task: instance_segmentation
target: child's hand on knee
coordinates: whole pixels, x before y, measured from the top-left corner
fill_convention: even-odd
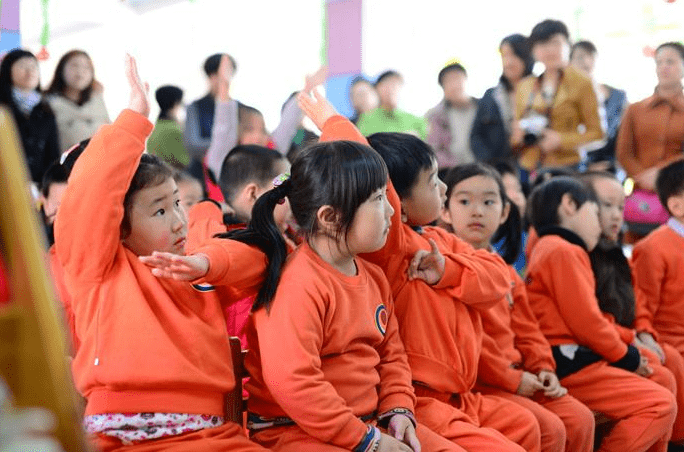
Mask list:
[[[158,252],[154,251],[151,256],[139,256],[139,259],[145,264],[152,268],[152,274],[158,277],[166,278],[185,281],[192,281],[204,277],[207,273],[209,269],[209,260],[207,256],[203,254],[197,254],[186,256],[182,256],[166,252]]]
[[[420,443],[417,437],[413,423],[409,417],[401,414],[396,414],[390,420],[388,426],[388,434],[405,444],[409,445],[414,452],[420,452],[421,448]]]
[[[408,276],[409,280],[420,279],[431,285],[438,283],[443,277],[445,270],[445,258],[441,253],[436,243],[433,239],[429,239],[431,250],[418,250],[409,265],[408,270]]]
[[[664,352],[662,348],[653,337],[650,333],[646,332],[641,332],[636,335],[635,341],[639,340],[642,346],[653,351],[657,355],[660,360],[661,364],[665,364],[665,356]]]
[[[543,383],[538,379],[536,375],[526,371],[524,371],[519,385],[517,390],[517,394],[521,396],[528,397],[532,397],[536,392],[544,389]]]
[[[654,373],[653,372],[652,368],[648,365],[648,358],[642,355],[641,358],[640,365],[635,371],[635,373],[639,375],[644,377],[648,377],[652,375]]]
[[[416,452],[407,445],[387,434],[381,432],[381,435],[377,452]]]
[[[557,376],[554,372],[544,370],[539,372],[538,376],[538,380],[542,383],[545,397],[558,398],[563,396],[567,394],[567,389],[561,385],[559,380]]]

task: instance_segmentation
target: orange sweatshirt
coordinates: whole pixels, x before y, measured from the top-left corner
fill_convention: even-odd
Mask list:
[[[136,255],[123,246],[120,237],[120,225],[124,216],[123,200],[145,147],[145,140],[153,126],[145,117],[126,109],[114,123],[100,129],[74,167],[55,225],[57,255],[64,269],[65,282],[72,299],[76,333],[81,343],[73,361],[73,373],[77,388],[88,400],[86,414],[134,412],[160,412],[223,415],[223,394],[234,387],[230,354],[219,297],[220,288],[155,277]],[[261,282],[266,260],[261,252],[244,244],[228,240],[217,240],[211,246],[198,249],[209,257],[210,269],[203,282],[219,285],[230,284],[234,292],[239,290],[252,291]]]
[[[362,257],[382,267],[389,280],[396,306],[397,318],[414,379],[440,392],[461,393],[471,390],[475,382],[482,341],[482,327],[479,311],[489,309],[510,291],[509,271],[506,264],[499,256],[484,250],[475,250],[470,245],[440,228],[425,227],[420,234],[401,221],[401,209],[400,200],[392,185],[388,181],[388,198],[395,211],[386,244],[380,251]],[[409,281],[407,271],[410,261],[419,249],[430,250],[429,238],[433,238],[444,255],[446,262],[444,275],[438,283],[432,286],[418,280]],[[336,116],[327,121],[322,131],[321,140],[346,139],[367,143],[365,139],[346,118]]]
[[[72,355],[76,352],[80,344],[75,328],[75,322],[73,310],[71,303],[71,297],[66,288],[64,280],[64,271],[62,266],[58,259],[55,246],[53,244],[48,251],[48,256],[51,274],[57,295],[62,305],[63,311],[63,315],[65,324],[68,329],[69,337],[72,347]]]
[[[249,393],[249,412],[265,418],[288,416],[312,437],[348,450],[358,445],[367,433],[367,426],[359,417],[376,412],[381,413],[401,407],[413,410],[415,401],[411,384],[411,375],[393,311],[390,287],[381,269],[361,259],[356,259],[357,276],[344,275],[319,257],[307,244],[303,244],[288,258],[269,313],[263,308],[254,313],[248,328],[248,337],[251,348],[245,363],[251,377],[246,387]]]
[[[636,315],[635,326],[638,331],[646,331],[659,336],[661,340],[672,345],[680,352],[684,352],[684,319],[681,315],[684,311],[684,245],[684,238],[667,225],[663,225],[634,246],[631,261],[636,300]]]
[[[492,308],[481,313],[484,331],[482,355],[479,362],[478,383],[499,388],[515,393],[520,384],[523,370],[536,374],[543,370],[555,371],[555,363],[549,343],[541,332],[536,319],[529,305],[525,284],[512,266],[509,266],[512,290]]]
[[[599,307],[595,292],[595,281],[588,253],[583,247],[572,243],[557,235],[545,235],[538,239],[531,253],[527,271],[527,289],[530,305],[538,320],[542,332],[552,346],[566,344],[577,344],[585,346],[612,363],[618,361],[627,354],[627,346],[621,338],[617,330],[604,316]]]

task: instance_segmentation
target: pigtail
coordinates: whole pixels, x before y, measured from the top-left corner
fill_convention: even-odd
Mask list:
[[[510,211],[507,219],[497,230],[492,238],[491,242],[496,243],[501,242],[499,249],[499,253],[507,264],[512,265],[517,259],[520,253],[522,244],[522,221],[520,212],[516,204],[505,196],[505,201],[510,207]]]
[[[280,185],[265,193],[257,199],[252,211],[252,218],[246,229],[234,230],[227,233],[218,235],[218,237],[233,239],[251,245],[256,246],[266,254],[268,261],[265,279],[252,308],[253,312],[263,307],[268,310],[273,299],[281,276],[283,266],[287,256],[287,245],[275,222],[273,213],[275,208],[290,193],[292,182],[288,179],[283,181]]]

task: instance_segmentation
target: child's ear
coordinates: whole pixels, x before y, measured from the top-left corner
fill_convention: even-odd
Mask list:
[[[259,188],[257,184],[252,181],[244,186],[240,193],[239,197],[246,203],[250,205],[254,204],[259,196],[258,195]]]
[[[405,212],[404,206],[404,202],[402,199],[400,202],[401,210],[401,214],[400,216],[402,223],[406,223],[408,221],[408,217],[406,213]]]
[[[441,221],[449,225],[453,224],[452,223],[452,217],[450,212],[446,207],[442,207],[441,209],[440,216]]]
[[[322,205],[318,210],[316,216],[318,225],[320,230],[329,235],[336,235],[338,228],[339,216],[336,210],[332,206],[328,205]]]
[[[684,218],[684,196],[678,195],[680,196],[671,196],[667,201],[667,208],[672,215],[678,219]]]
[[[504,206],[502,212],[500,223],[500,225],[504,224],[507,220],[510,214],[511,208],[511,202],[513,202],[509,200]]]
[[[566,193],[562,195],[561,201],[558,207],[558,213],[561,218],[566,218],[575,214],[578,209],[576,201],[572,197],[570,193]]]

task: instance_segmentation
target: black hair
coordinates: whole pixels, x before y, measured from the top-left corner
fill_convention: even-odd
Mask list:
[[[684,191],[684,160],[678,160],[666,166],[660,170],[656,180],[656,189],[661,203],[668,211],[672,215],[667,205],[668,201],[671,197],[681,195]]]
[[[274,169],[276,163],[285,159],[285,157],[277,151],[264,147],[256,145],[238,145],[229,152],[223,162],[219,178],[219,186],[226,202],[231,205],[240,188],[250,182],[256,182],[261,186],[267,183],[277,176]]]
[[[357,75],[351,80],[350,87],[350,91],[356,84],[360,83],[364,83],[368,84],[372,86],[373,84],[367,79],[363,76],[361,75]]]
[[[19,59],[26,57],[37,60],[34,54],[28,51],[21,49],[14,49],[7,53],[2,59],[0,66],[0,103],[2,103],[13,107],[15,104],[12,94],[13,82],[12,83],[11,68]],[[40,92],[40,83],[36,89],[36,90]]]
[[[582,40],[575,43],[571,48],[570,55],[571,60],[575,52],[579,49],[583,50],[592,55],[596,55],[598,51],[595,45],[590,41],[586,40]]]
[[[547,167],[537,172],[537,173],[531,185],[531,189],[533,189],[545,182],[553,178],[561,176],[574,177],[576,176],[576,172],[573,170],[566,167]]]
[[[233,73],[237,72],[237,64],[235,60],[231,55],[223,53],[217,53],[208,57],[205,61],[203,67],[205,73],[208,77],[217,73],[219,69],[221,58],[225,55],[227,55],[231,63],[233,69]]]
[[[67,177],[69,176],[77,160],[84,151],[88,145],[91,139],[87,138],[75,145],[64,153],[61,158],[61,164],[67,173]]]
[[[183,95],[183,90],[176,86],[170,85],[165,85],[158,88],[155,92],[155,97],[160,109],[160,111],[158,119],[170,119],[169,112],[182,101]]]
[[[657,54],[661,49],[666,48],[671,48],[678,52],[680,58],[684,63],[684,46],[682,43],[678,42],[667,42],[660,45],[656,48],[655,54]]]
[[[89,86],[80,92],[77,104],[80,106],[89,101],[91,96],[96,82],[94,70],[94,66],[90,57],[85,51],[76,49],[68,52],[62,56],[57,65],[55,71],[52,81],[47,91],[48,94],[53,94],[63,96],[65,95],[67,87],[66,81],[64,77],[64,69],[69,60],[76,56],[83,56],[87,58],[91,66],[93,77]]]
[[[559,34],[563,36],[569,41],[570,37],[568,29],[566,25],[562,21],[550,19],[547,19],[535,25],[531,32],[529,38],[531,48],[536,44],[546,42],[551,39],[554,35]]]
[[[558,208],[564,195],[568,193],[579,209],[585,202],[591,202],[598,203],[594,194],[586,185],[575,178],[566,176],[556,176],[544,182],[533,190],[528,205],[528,213],[532,224],[538,232],[544,227],[558,225],[560,224],[560,219],[558,215]]]
[[[464,180],[477,176],[482,176],[487,177],[495,181],[499,189],[499,192],[503,206],[510,205],[510,211],[507,219],[497,230],[491,239],[492,244],[503,240],[503,244],[499,251],[506,263],[513,264],[519,256],[522,244],[522,226],[521,215],[516,205],[507,196],[500,173],[493,167],[483,163],[477,162],[468,164],[459,165],[451,169],[447,174],[444,181],[447,187],[445,207],[449,207],[448,206],[454,187]]]
[[[68,178],[68,174],[63,166],[57,161],[50,165],[44,174],[41,182],[40,189],[43,196],[47,198],[49,195],[50,189],[52,184],[61,183],[67,183]]]
[[[438,84],[443,87],[443,80],[446,75],[450,72],[462,72],[467,78],[467,72],[465,68],[462,64],[458,63],[452,63],[447,65],[441,69],[438,75]]]
[[[202,182],[194,176],[185,170],[175,170],[173,173],[173,177],[174,181],[178,184],[185,182],[197,182],[201,187]]]
[[[173,177],[173,171],[171,167],[155,155],[144,153],[141,157],[140,161],[124,198],[124,216],[121,225],[121,238],[123,239],[129,236],[131,232],[130,218],[130,214],[135,194],[141,190],[150,187],[155,187],[163,183],[167,180]]]
[[[276,291],[287,252],[286,244],[274,221],[273,212],[276,205],[287,196],[289,200],[293,216],[305,237],[310,238],[318,232],[317,212],[321,206],[329,205],[338,213],[337,238],[347,237],[358,208],[371,194],[385,185],[387,180],[387,170],[380,156],[372,148],[352,141],[335,141],[315,144],[300,154],[292,164],[291,177],[273,189],[263,194],[255,203],[247,229],[233,231],[223,236],[258,246],[267,256],[269,260],[265,281],[256,298],[253,310],[264,307],[268,310]]]
[[[239,103],[238,108],[238,125],[239,133],[240,137],[246,129],[244,128],[248,125],[247,118],[251,116],[260,116],[263,120],[263,114],[257,109],[253,107]]]
[[[424,141],[410,134],[386,132],[372,134],[367,138],[371,147],[378,152],[386,164],[392,183],[400,198],[408,197],[416,183],[421,170],[430,169],[436,159],[434,152]]]
[[[535,61],[532,55],[529,39],[521,34],[513,34],[503,38],[499,46],[499,50],[505,44],[509,45],[514,53],[524,64],[523,78],[529,75],[532,73]],[[509,92],[513,91],[514,87],[506,77],[502,74],[500,80]]]
[[[376,87],[383,81],[389,78],[393,77],[397,77],[401,79],[403,79],[403,78],[400,73],[394,70],[387,70],[379,75],[377,79],[374,84],[375,88]]]

